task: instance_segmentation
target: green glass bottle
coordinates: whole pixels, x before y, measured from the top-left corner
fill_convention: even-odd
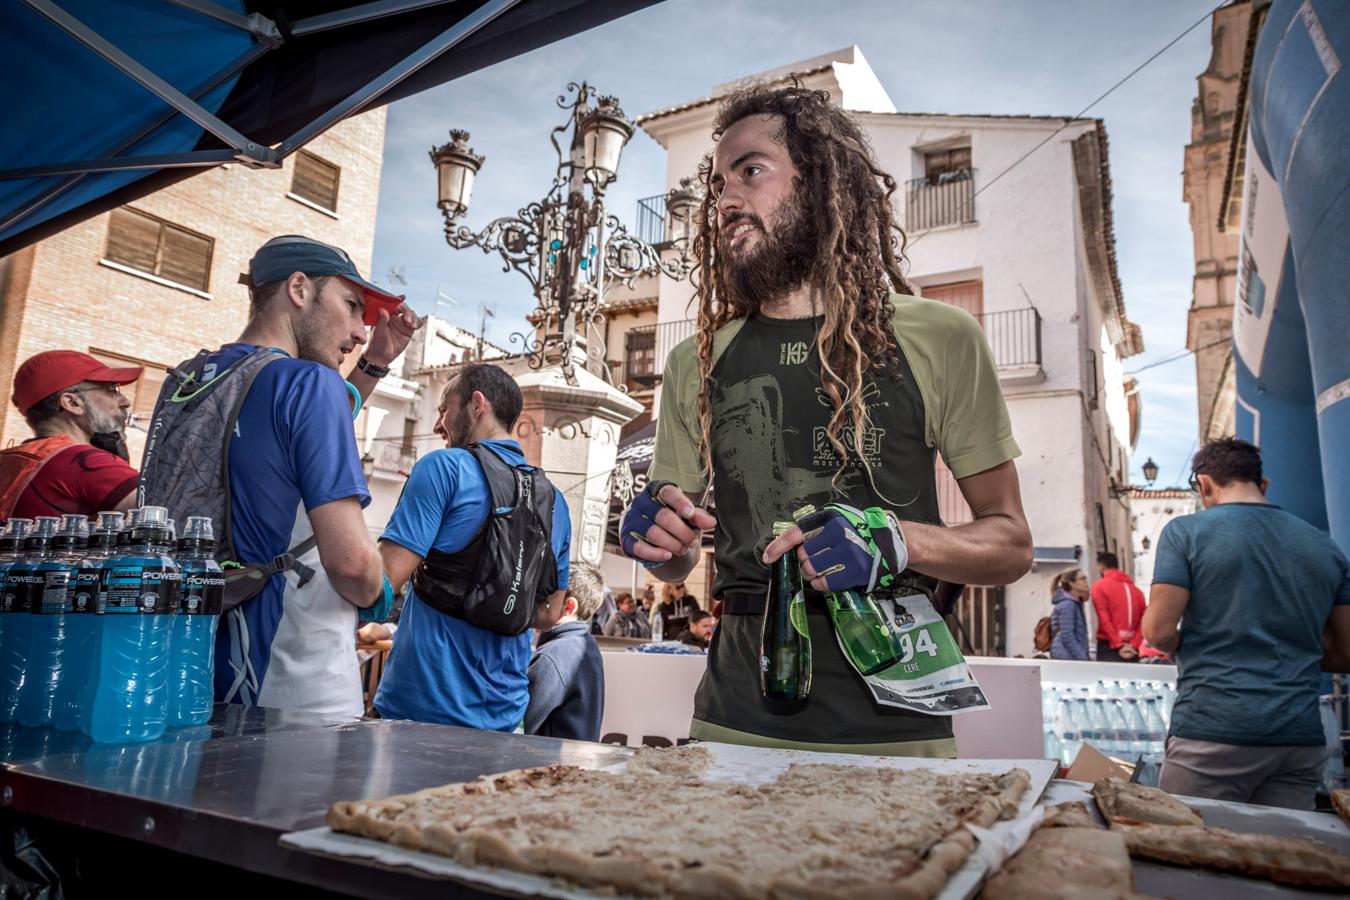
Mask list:
[[[804,701],[809,695],[812,674],[811,647],[799,563],[795,552],[786,552],[773,564],[762,624],[760,649],[761,691],[764,697],[772,701]],[[773,531],[775,538],[791,527],[792,522],[774,522]]]
[[[871,595],[852,590],[844,590],[826,595],[827,607],[843,652],[855,669],[864,676],[872,675],[889,667],[905,655],[898,636]]]

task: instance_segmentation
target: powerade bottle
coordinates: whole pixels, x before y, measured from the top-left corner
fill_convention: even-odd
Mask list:
[[[105,617],[107,598],[107,570],[113,560],[130,552],[133,532],[140,520],[141,508],[132,508],[125,513],[122,526],[115,539],[114,546],[109,558],[102,564],[96,601],[91,651],[88,664],[88,676],[85,681],[80,700],[80,730],[87,735],[91,733],[91,719],[95,692],[99,684]]]
[[[811,644],[799,564],[795,552],[783,553],[773,566],[762,620],[760,650],[761,692],[767,700],[787,703],[801,703],[808,698],[812,677]],[[773,524],[773,532],[775,539],[791,527],[793,523],[780,521]]]
[[[88,521],[83,514],[67,514],[62,517],[60,531],[52,542],[50,556],[34,570],[43,578],[41,593],[33,608],[28,666],[16,713],[17,720],[25,726],[40,727],[52,724],[57,691],[68,657],[66,638],[67,613],[72,599],[72,583],[87,546]]]
[[[100,654],[90,719],[90,736],[100,744],[155,740],[165,732],[168,697],[167,681],[171,631],[178,608],[180,573],[169,552],[172,540],[165,508],[149,506],[141,509],[140,521],[131,533],[129,549],[108,562],[104,578],[105,608],[101,630]]]
[[[898,635],[871,595],[852,590],[833,592],[826,597],[827,607],[839,642],[845,656],[861,675],[868,676],[887,669],[903,657],[904,651]]]
[[[194,516],[187,519],[183,536],[178,542],[177,560],[182,576],[181,599],[173,627],[169,668],[168,726],[172,728],[204,724],[210,719],[214,697],[213,678],[213,657],[216,631],[222,610],[224,586],[223,572],[214,557],[215,545],[211,518]]]
[[[84,700],[89,693],[88,686],[95,672],[97,625],[101,611],[98,606],[103,564],[114,555],[116,543],[123,524],[123,513],[106,511],[100,513],[95,527],[89,538],[88,549],[75,574],[70,606],[66,615],[66,662],[58,684],[52,723],[59,730],[81,730],[86,709]]]
[[[60,523],[59,517],[36,517],[33,532],[24,540],[24,558],[12,564],[6,574],[4,600],[6,623],[0,638],[0,722],[13,722],[26,674],[31,634],[32,610],[41,597],[42,577],[37,571],[38,566],[50,557],[51,547]]]
[[[31,519],[14,518],[10,519],[4,532],[0,534],[0,643],[3,642],[3,629],[7,618],[2,613],[10,610],[14,600],[14,593],[6,584],[9,569],[17,562],[23,561],[26,557],[24,547],[26,539],[31,532],[33,524]]]

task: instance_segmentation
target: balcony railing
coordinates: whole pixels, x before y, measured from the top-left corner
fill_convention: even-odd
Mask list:
[[[951,225],[958,225],[976,221],[973,183],[975,170],[967,169],[907,181],[905,227],[910,232]]]
[[[1042,366],[1041,316],[1035,308],[1027,308],[983,313],[976,316],[984,330],[998,368],[1008,368]]]
[[[669,234],[669,226],[666,210],[666,194],[661,194],[639,200],[637,212],[637,232],[640,239],[654,246],[662,244],[673,239]]]
[[[405,474],[411,470],[417,459],[418,454],[415,448],[406,448],[398,443],[380,440],[375,443],[373,467],[375,471],[384,474]]]
[[[687,319],[637,327],[629,330],[625,336],[625,354],[620,380],[625,383],[652,384],[661,377],[669,353],[680,342],[694,333],[696,319]]]

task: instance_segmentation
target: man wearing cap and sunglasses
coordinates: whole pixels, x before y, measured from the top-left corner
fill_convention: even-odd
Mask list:
[[[141,484],[141,501],[181,509],[220,506],[216,538],[226,554],[257,576],[233,580],[227,567],[226,613],[217,636],[215,678],[217,700],[358,717],[363,711],[355,648],[356,610],[377,607],[392,598],[380,557],[361,514],[370,498],[351,424],[356,411],[422,323],[401,299],[364,280],[345,251],[303,236],[282,236],[268,241],[256,253],[242,282],[248,285],[252,315],[239,339],[171,369],[151,424]],[[348,382],[337,371],[349,354],[366,348]]]
[[[122,394],[121,387],[139,380],[143,370],[139,367],[111,368],[86,353],[70,350],[40,352],[23,363],[14,377],[13,401],[35,433],[34,438],[0,452],[0,521],[14,516],[26,518],[78,513],[91,517],[101,510],[127,509],[134,503],[137,471],[128,464],[124,432],[129,399]]]

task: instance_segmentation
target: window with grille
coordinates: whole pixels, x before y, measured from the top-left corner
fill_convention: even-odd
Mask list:
[[[340,168],[306,151],[299,151],[296,155],[291,193],[325,210],[336,212],[340,180]]]
[[[113,211],[110,216],[105,258],[109,261],[200,291],[207,291],[213,251],[213,239],[136,210],[124,207]]]

